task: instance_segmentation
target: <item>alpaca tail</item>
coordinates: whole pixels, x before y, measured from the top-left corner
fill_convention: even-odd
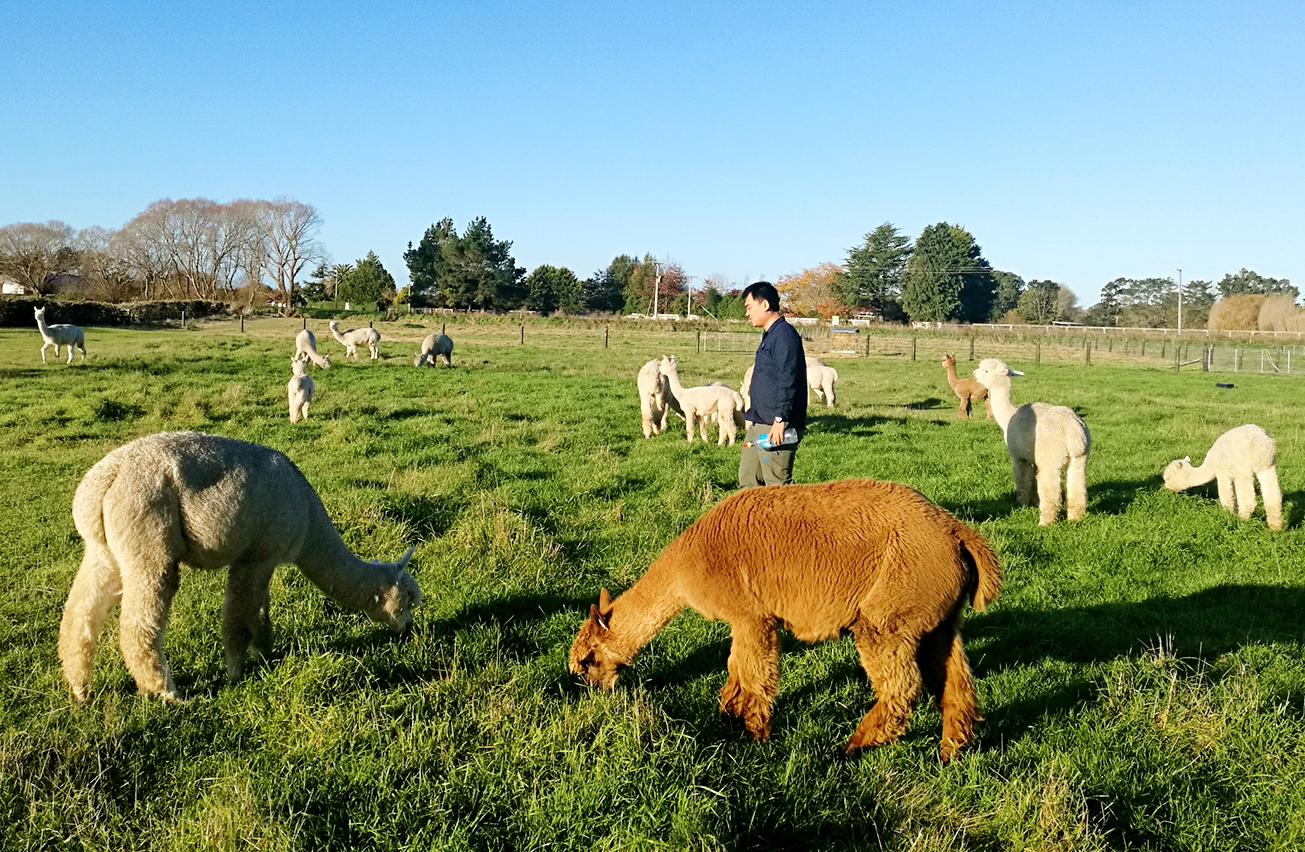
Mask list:
[[[996,557],[988,543],[973,529],[958,520],[956,524],[955,532],[964,552],[968,554],[969,559],[975,570],[975,579],[971,603],[975,610],[982,611],[1000,594],[1002,583],[1001,569]]]
[[[119,471],[119,463],[114,454],[111,453],[98,462],[84,475],[75,492],[72,505],[72,513],[76,530],[86,542],[107,542],[103,513],[104,497],[117,478]]]

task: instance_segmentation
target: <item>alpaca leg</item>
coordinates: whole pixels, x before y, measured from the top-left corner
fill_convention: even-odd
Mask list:
[[[51,344],[46,341],[41,348],[41,352],[42,362],[45,363],[46,361],[46,350]],[[56,358],[57,356],[57,350],[56,352]]]
[[[1082,519],[1086,513],[1087,495],[1085,470],[1088,456],[1070,457],[1066,475],[1066,496],[1067,520],[1074,521]]]
[[[958,419],[965,419],[969,417],[970,402],[968,396],[961,396],[958,411]]]
[[[298,422],[299,407],[297,401],[291,399],[288,404],[289,418],[290,422],[294,423]]]
[[[122,589],[120,576],[107,555],[96,546],[88,543],[81,565],[75,578],[64,608],[59,634],[58,651],[65,679],[69,685],[76,700],[81,701],[87,699],[96,645],[108,613],[121,597]]]
[[[696,413],[693,409],[686,406],[684,410],[687,434],[687,439],[689,443],[693,443],[696,426]]]
[[[990,400],[985,396],[984,401],[986,413],[986,420],[993,420],[993,415]]]
[[[451,360],[451,354],[446,353],[441,357],[445,364],[445,366],[451,368],[452,365]]]
[[[74,348],[73,343],[69,342],[66,346],[67,352],[67,359],[66,363],[70,365],[73,361],[74,355]]]
[[[833,408],[836,404],[836,391],[833,383],[831,382],[827,391],[827,407]]]
[[[301,407],[301,419],[307,419],[308,417],[310,402],[304,401]]]
[[[1220,474],[1216,477],[1219,500],[1224,509],[1235,514],[1236,508],[1233,485],[1231,476]]]
[[[1037,490],[1040,513],[1039,524],[1043,526],[1053,524],[1058,517],[1061,500],[1061,471],[1059,465],[1049,464],[1039,468],[1036,474]]]
[[[897,631],[885,631],[869,623],[864,615],[851,625],[862,664],[876,693],[876,702],[859,723],[856,730],[844,747],[844,753],[850,755],[862,748],[889,743],[897,739],[906,729],[913,705],[922,685],[922,674],[916,660],[917,638]],[[911,613],[896,613],[895,621],[909,623]]]
[[[1267,523],[1270,529],[1276,531],[1281,531],[1283,527],[1282,510],[1282,496],[1275,467],[1260,471],[1257,475],[1264,503]]]
[[[79,342],[78,345],[81,355],[81,360],[85,361],[86,355],[86,351],[83,343]]]
[[[924,637],[917,654],[925,686],[937,699],[943,715],[943,725],[940,755],[943,762],[950,760],[961,747],[972,738],[974,724],[979,718],[977,711],[972,678],[957,628],[959,609],[957,614]]]
[[[1031,461],[1020,458],[1012,458],[1012,465],[1017,501],[1021,506],[1028,506],[1034,504],[1035,494],[1035,468]]]
[[[133,566],[123,566],[121,571],[123,588],[119,632],[120,646],[127,668],[142,693],[158,695],[166,701],[179,701],[163,650],[163,641],[172,600],[179,586],[179,567],[176,561],[157,559],[152,562],[140,560]]]
[[[728,673],[727,681],[720,691],[720,711],[742,719],[749,734],[756,740],[768,740],[770,731],[770,710],[778,685],[778,638],[775,622],[767,620],[749,621],[737,620],[731,623],[732,643],[727,665]]]
[[[641,417],[642,429],[645,439],[652,437],[652,435],[657,433],[654,413],[649,400],[645,397],[641,402]]]
[[[276,563],[233,564],[228,572],[223,608],[223,626],[222,630],[225,664],[228,681],[235,682],[242,675],[247,655],[260,660],[270,655],[272,640],[270,616],[270,580]]]
[[[1237,507],[1237,515],[1239,519],[1246,520],[1250,518],[1256,508],[1257,502],[1254,485],[1254,477],[1248,473],[1243,473],[1233,478],[1233,483]]]

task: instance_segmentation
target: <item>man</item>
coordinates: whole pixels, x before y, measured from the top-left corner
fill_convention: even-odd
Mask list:
[[[743,416],[751,423],[746,433],[739,466],[739,484],[741,488],[792,483],[792,467],[796,449],[806,426],[807,394],[805,355],[800,334],[779,314],[779,294],[770,282],[755,282],[743,290],[745,314],[752,326],[763,329],[762,338],[756,353],[750,395],[751,405]],[[756,444],[763,434],[769,434],[771,449],[763,449]],[[797,441],[785,442],[783,435],[788,428],[796,429]]]

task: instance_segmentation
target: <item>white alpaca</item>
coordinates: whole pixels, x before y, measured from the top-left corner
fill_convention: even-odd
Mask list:
[[[441,358],[447,367],[452,367],[451,358],[453,350],[453,341],[445,334],[430,334],[424,338],[414,362],[414,366],[436,366],[436,358]]]
[[[674,410],[678,415],[683,416],[683,412],[671,391],[669,379],[660,370],[661,359],[653,359],[644,364],[637,377],[637,385],[640,398],[641,421],[644,435],[646,439],[665,431],[670,411]],[[674,356],[666,356],[674,364]]]
[[[295,340],[296,347],[295,358],[302,356],[323,369],[330,369],[330,363],[329,356],[318,353],[316,345],[315,335],[309,330],[305,328],[298,333]]]
[[[1253,424],[1246,424],[1227,431],[1215,441],[1200,466],[1193,466],[1189,457],[1171,462],[1163,472],[1165,486],[1170,490],[1179,491],[1217,480],[1218,494],[1221,505],[1230,512],[1235,512],[1242,521],[1248,519],[1256,508],[1255,479],[1259,480],[1268,526],[1272,531],[1282,530],[1282,496],[1276,471],[1276,443],[1263,429]]]
[[[242,674],[247,655],[262,657],[270,652],[269,581],[276,566],[292,562],[324,593],[398,632],[407,628],[422,592],[406,569],[413,547],[395,563],[366,562],[353,555],[338,534],[315,491],[288,457],[266,447],[219,436],[183,432],[146,435],[110,452],[85,474],[75,493],[72,510],[75,526],[85,542],[85,553],[65,605],[59,635],[59,653],[64,675],[77,701],[87,698],[97,639],[110,609],[120,601],[119,641],[126,666],[142,692],[175,701],[178,695],[162,650],[169,609],[180,580],[179,563],[210,570],[228,566],[222,628],[226,674],[232,681]]]
[[[1012,465],[1017,499],[1021,505],[1033,505],[1035,498],[1040,510],[1040,525],[1049,525],[1057,519],[1061,500],[1060,471],[1068,466],[1065,479],[1065,492],[1068,521],[1080,520],[1086,512],[1086,466],[1090,450],[1090,432],[1081,419],[1070,407],[1031,402],[1014,409],[1010,397],[1010,376],[1023,376],[998,359],[984,359],[974,371],[974,378],[988,388],[993,415],[1002,428]]]
[[[672,395],[678,404],[686,421],[687,440],[693,442],[695,429],[700,429],[704,442],[708,441],[706,433],[707,423],[714,419],[719,425],[718,445],[728,444],[733,445],[737,436],[737,416],[742,399],[741,395],[724,385],[712,385],[689,388],[684,388],[679,379],[677,364],[673,358],[665,357],[660,361],[659,370],[668,379]]]
[[[835,383],[839,378],[836,370],[824,364],[822,360],[812,357],[806,357],[807,382],[810,389],[815,392],[818,401],[822,403],[827,407],[834,407],[836,402]]]
[[[43,343],[41,350],[42,362],[46,362],[46,349],[53,345],[55,357],[59,358],[59,345],[67,345],[68,364],[72,363],[74,354],[73,349],[75,345],[80,350],[82,359],[85,360],[86,354],[84,343],[84,332],[80,327],[69,324],[47,325],[45,319],[45,307],[34,308],[35,318]]]
[[[308,417],[309,406],[312,401],[315,389],[313,380],[306,375],[306,360],[296,357],[291,359],[292,369],[292,377],[287,386],[290,422],[295,423]]]
[[[750,365],[745,372],[740,390],[740,394],[744,404],[744,411],[751,407],[750,396],[750,388],[754,372],[754,365]]]
[[[351,329],[341,332],[337,321],[332,320],[328,325],[335,339],[346,348],[346,357],[352,357],[357,358],[357,347],[364,344],[370,349],[371,359],[379,359],[378,343],[381,336],[379,332],[372,328],[365,328]]]

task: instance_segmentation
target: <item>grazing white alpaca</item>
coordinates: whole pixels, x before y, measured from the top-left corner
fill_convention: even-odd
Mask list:
[[[341,332],[337,321],[332,320],[328,325],[335,339],[346,348],[346,357],[352,357],[357,358],[357,347],[364,344],[370,349],[371,359],[379,359],[378,343],[381,336],[379,332],[372,328],[365,328],[351,329]]]
[[[822,360],[812,357],[806,357],[807,379],[810,390],[815,392],[817,399],[827,407],[834,407],[836,402],[835,383],[838,379],[838,374],[835,369],[824,364]]]
[[[1179,491],[1217,480],[1219,500],[1222,506],[1243,520],[1249,519],[1256,506],[1255,482],[1258,478],[1264,502],[1267,524],[1272,531],[1282,530],[1282,496],[1276,471],[1276,443],[1263,429],[1253,424],[1246,424],[1227,431],[1216,440],[1200,466],[1193,466],[1189,457],[1171,462],[1163,472],[1165,486],[1170,490]]]
[[[1070,407],[1031,402],[1014,409],[1010,399],[1010,376],[1023,376],[998,359],[984,359],[974,371],[974,378],[988,389],[993,415],[1002,428],[1012,465],[1017,499],[1021,505],[1032,505],[1036,499],[1040,512],[1040,525],[1049,525],[1057,519],[1061,500],[1060,471],[1067,466],[1065,491],[1068,521],[1080,520],[1085,513],[1087,501],[1085,472],[1090,450],[1090,432],[1082,420]]]
[[[162,648],[170,607],[180,579],[179,563],[210,570],[228,566],[222,628],[226,673],[231,681],[241,676],[247,656],[264,657],[270,652],[269,583],[276,566],[293,563],[324,593],[398,632],[407,628],[422,592],[406,569],[413,547],[395,563],[366,562],[353,555],[341,539],[313,488],[287,456],[266,447],[220,436],[183,432],[146,435],[110,452],[85,474],[75,493],[72,510],[75,526],[85,542],[85,553],[65,605],[59,635],[59,653],[64,675],[77,701],[87,698],[97,639],[111,607],[120,602],[120,647],[127,667],[141,692],[172,701],[179,700]]]
[[[673,358],[664,356],[659,365],[660,372],[668,379],[672,395],[678,404],[686,421],[687,440],[693,442],[695,429],[700,429],[704,443],[708,440],[706,433],[707,423],[714,419],[719,425],[718,445],[734,444],[737,436],[737,417],[742,397],[726,385],[711,385],[689,388],[684,388],[679,379],[677,364]]]
[[[300,419],[308,418],[308,410],[314,394],[314,381],[306,375],[306,360],[296,357],[291,359],[292,369],[292,377],[287,386],[289,409],[289,418],[292,423],[297,423]]]
[[[451,358],[453,347],[453,341],[445,334],[430,334],[424,338],[419,351],[414,362],[414,366],[436,366],[436,357],[441,358],[447,367],[452,367]]]
[[[318,353],[316,345],[315,335],[309,330],[305,328],[298,333],[295,340],[296,347],[295,358],[302,356],[323,369],[330,369],[330,363],[329,356]]]
[[[72,363],[74,354],[73,349],[75,345],[80,350],[83,361],[87,355],[84,344],[84,332],[80,327],[69,324],[46,325],[45,316],[45,307],[34,308],[36,322],[43,341],[41,352],[42,362],[46,362],[46,349],[52,345],[55,350],[54,354],[58,359],[60,345],[67,345],[68,364]]]

